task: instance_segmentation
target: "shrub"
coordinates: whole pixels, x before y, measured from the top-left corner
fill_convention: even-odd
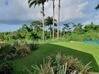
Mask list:
[[[33,51],[38,49],[39,48],[39,44],[33,43],[32,44],[28,44],[29,48]]]
[[[8,63],[2,63],[0,66],[0,74],[12,74],[13,69],[11,65]]]
[[[7,43],[3,44],[0,44],[0,60],[7,60],[14,59],[16,57],[22,56],[20,57],[25,56],[26,56],[31,53],[31,50],[36,50],[38,48],[38,44],[34,43],[30,44],[28,44],[24,41],[16,41],[15,43],[11,44],[5,44]]]
[[[26,45],[21,45],[15,49],[17,49],[17,54],[20,56],[26,56],[31,52],[30,48]]]
[[[88,64],[85,66],[82,64],[81,63],[79,60],[72,57],[66,57],[65,55],[57,54],[57,55],[53,57],[49,57],[45,60],[43,64],[39,66],[32,66],[32,67],[34,70],[33,74],[88,74],[89,68],[90,70],[89,64]],[[30,72],[31,71],[27,70],[28,71]]]
[[[1,48],[0,49],[0,59],[5,60],[14,58],[16,55],[16,50],[12,45],[8,44],[2,44]]]
[[[38,44],[34,43],[30,44],[25,43],[27,42],[21,41],[23,42],[15,42],[14,46],[16,49],[18,56],[26,56],[31,53],[31,50],[36,50],[38,48]]]

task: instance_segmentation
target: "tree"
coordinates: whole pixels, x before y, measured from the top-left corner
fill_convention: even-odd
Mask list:
[[[52,30],[53,21],[53,17],[47,17],[45,20],[46,27],[47,26],[49,26],[50,34],[50,39],[52,37],[52,33],[53,29]],[[56,24],[56,19],[54,19],[54,27]],[[53,33],[54,33],[54,32],[53,31]]]
[[[69,25],[69,23],[65,23],[67,24],[63,24],[63,30],[62,28],[63,32],[63,35],[65,35],[65,33],[71,29]]]
[[[27,31],[30,32],[33,30],[26,24],[24,24],[22,29]]]
[[[31,23],[30,28],[34,29],[32,30],[33,32],[31,33],[31,36],[33,36],[32,39],[36,34],[39,38],[41,38],[41,34],[42,34],[42,22],[40,20],[36,20]],[[33,35],[34,35],[34,36]]]
[[[80,23],[79,23],[75,26],[74,31],[74,32],[80,34],[84,33],[82,26],[84,26]]]
[[[43,36],[42,34],[43,41],[45,38],[44,28],[45,30],[44,26],[45,28],[44,21],[44,15],[45,17],[44,9],[45,7],[44,6],[46,1],[49,1],[47,0],[28,0],[29,7],[32,7],[34,4],[34,6],[38,5],[42,5],[42,9],[41,13],[43,17],[42,19],[43,29]]]
[[[61,1],[59,0],[58,1],[58,19],[57,30],[57,37],[59,40],[59,32],[60,20],[60,10],[61,4],[60,6]]]
[[[30,26],[31,29],[33,29],[33,31],[39,32],[37,31],[42,31],[42,22],[38,20],[34,21],[33,21]]]
[[[55,20],[55,0],[53,0],[53,40],[54,38],[54,25],[55,27],[54,23],[55,24],[54,18]]]
[[[71,22],[69,23],[67,23],[63,24],[62,32],[64,36],[66,34],[67,32],[67,34],[73,31],[73,30],[76,26],[76,24]]]
[[[95,8],[96,10],[99,9],[99,3]]]

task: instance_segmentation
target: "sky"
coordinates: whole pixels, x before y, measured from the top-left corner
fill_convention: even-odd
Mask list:
[[[38,6],[34,8],[35,7],[29,8],[27,0],[0,0],[0,32],[11,31],[17,30],[20,26],[21,28],[21,25],[25,23],[29,23],[34,20],[39,19],[43,18],[42,17],[40,12],[41,10],[41,6],[38,7]],[[91,22],[93,22],[97,24],[99,23],[99,10],[95,10],[96,5],[99,3],[99,0],[61,0],[61,22],[67,22],[82,23],[87,24]],[[45,6],[45,14],[47,18],[47,16],[51,16],[53,15],[52,12],[52,2],[50,1],[46,3]],[[58,9],[57,11],[58,0],[56,0],[55,4],[56,6],[56,8],[55,13],[56,13],[55,17],[57,18],[57,13]]]

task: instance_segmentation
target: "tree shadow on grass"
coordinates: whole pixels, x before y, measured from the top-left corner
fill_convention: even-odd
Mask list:
[[[94,71],[99,72],[99,67],[95,59],[92,54],[91,54],[84,52],[73,49],[61,46],[53,44],[44,44],[46,45],[41,45],[43,46],[39,49],[43,50],[42,54],[49,56],[47,55],[54,55],[58,53],[59,52],[60,52],[68,56],[73,56],[71,57],[77,58],[84,64],[86,65],[87,64],[90,62],[91,62],[90,66],[92,67],[92,71]]]

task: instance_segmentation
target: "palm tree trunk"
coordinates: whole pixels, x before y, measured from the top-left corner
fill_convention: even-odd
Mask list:
[[[50,32],[50,40],[52,36],[51,34],[51,30]]]
[[[59,35],[60,37],[59,32],[60,20],[60,0],[59,0],[58,7],[58,18],[57,29],[57,37],[59,40]]]
[[[52,36],[52,31],[51,26],[50,24],[50,40]]]
[[[53,40],[54,38],[54,30],[55,18],[55,0],[53,0]]]
[[[44,2],[42,5],[42,19],[43,31],[42,39],[45,40],[45,34],[44,30],[45,28],[44,17],[45,16],[44,11]]]

